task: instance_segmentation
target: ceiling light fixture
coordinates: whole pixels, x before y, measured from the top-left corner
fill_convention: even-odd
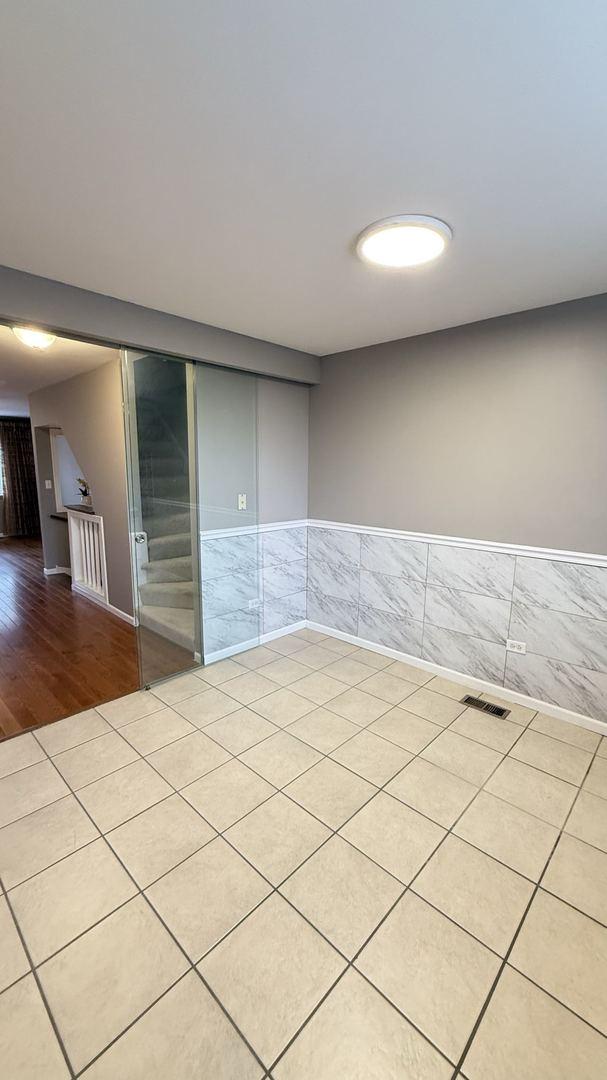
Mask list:
[[[51,346],[56,339],[55,335],[40,331],[33,328],[16,326],[11,328],[14,334],[21,342],[29,347],[40,350],[44,350]]]
[[[399,269],[416,267],[433,260],[442,255],[452,237],[452,230],[445,222],[430,216],[414,214],[403,214],[378,221],[365,228],[358,238],[356,245],[356,252],[362,260],[375,266],[393,269]]]

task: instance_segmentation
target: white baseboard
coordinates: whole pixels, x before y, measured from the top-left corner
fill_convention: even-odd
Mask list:
[[[298,630],[306,628],[307,624],[305,619],[291,625],[259,636],[244,643],[208,654],[205,659],[206,664],[213,663],[223,659],[232,657],[256,647],[267,642],[292,633]]]
[[[43,572],[45,576],[50,576],[58,574],[63,574],[67,575],[71,577],[71,568],[67,567],[61,567],[57,566],[52,568],[43,568]]]
[[[138,626],[136,618],[117,608],[101,597],[88,590],[75,582],[72,582],[72,590],[87,599],[118,617],[132,626]]]
[[[497,697],[552,716],[570,723],[607,735],[607,724],[585,715],[576,713],[542,700],[533,698],[512,689],[450,669],[391,648],[382,646],[353,635],[347,634],[306,619],[305,627],[332,636],[366,649],[407,663],[418,668],[460,684],[493,694]]]

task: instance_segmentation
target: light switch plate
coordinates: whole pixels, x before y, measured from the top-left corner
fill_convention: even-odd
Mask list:
[[[238,503],[237,503],[239,511],[243,511],[247,509],[247,497],[246,493],[239,493],[238,496]]]

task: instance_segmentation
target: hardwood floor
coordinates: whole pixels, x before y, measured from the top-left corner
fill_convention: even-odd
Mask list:
[[[146,683],[193,665],[190,655],[180,648],[147,631],[139,630],[72,591],[67,575],[44,576],[40,541],[3,538],[0,542],[0,738],[65,717],[140,688],[137,637],[142,635],[146,659]]]

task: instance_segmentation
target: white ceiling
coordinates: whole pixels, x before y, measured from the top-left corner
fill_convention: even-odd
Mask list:
[[[0,19],[0,88],[3,163],[0,178],[0,263],[319,354],[449,326],[607,290],[607,4],[602,0],[364,0],[171,0],[109,0],[90,2],[25,0],[3,4]],[[370,269],[353,258],[352,242],[365,224],[398,212],[421,212],[445,218],[455,232],[448,257],[424,269],[393,274]]]
[[[92,369],[117,358],[117,350],[58,337],[48,349],[43,351],[30,348],[19,341],[8,326],[0,325],[0,416],[13,415],[24,416],[29,415],[28,396],[33,391]]]

